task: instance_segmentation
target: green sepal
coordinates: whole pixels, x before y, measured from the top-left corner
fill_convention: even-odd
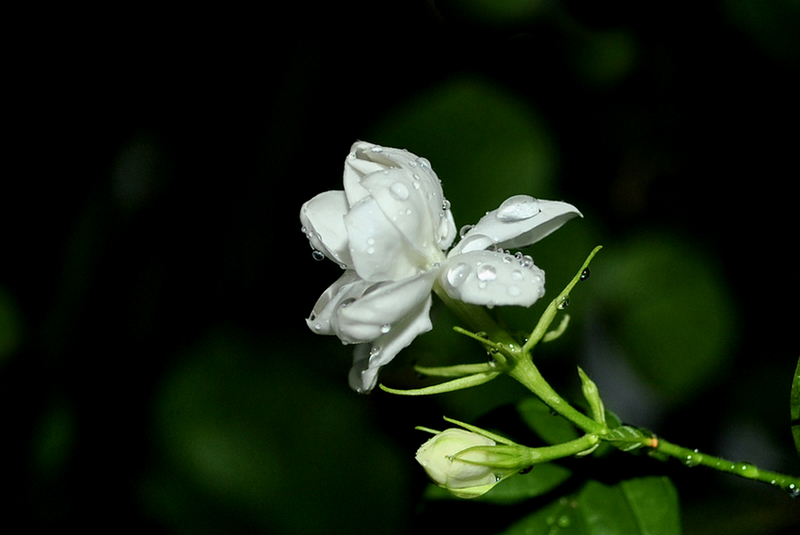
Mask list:
[[[518,444],[505,437],[470,424],[463,422],[444,416],[443,419],[448,422],[462,427],[467,430],[490,439],[498,443],[510,446],[517,446]]]
[[[644,430],[630,426],[624,425],[610,430],[606,435],[602,436],[602,440],[610,443],[617,448],[623,451],[631,451],[643,447],[652,445],[652,435]]]
[[[605,424],[605,410],[603,402],[599,395],[599,391],[596,385],[580,367],[578,367],[578,371],[582,384],[582,392],[588,403],[591,411],[592,417],[599,422]]]
[[[549,342],[554,340],[560,337],[566,330],[569,324],[570,318],[569,314],[564,314],[557,328],[553,330],[547,331],[542,338],[541,342]]]
[[[458,378],[453,380],[417,389],[394,389],[381,384],[378,386],[385,391],[396,395],[415,396],[430,395],[451,392],[476,386],[489,382],[501,374],[500,372],[486,372]]]
[[[529,352],[532,348],[548,334],[550,325],[553,321],[558,312],[562,310],[569,301],[569,294],[574,287],[581,279],[582,275],[588,267],[594,257],[602,248],[602,246],[596,246],[591,252],[581,267],[573,278],[556,298],[549,303],[523,347],[523,351]],[[549,340],[555,339],[552,335]]]
[[[466,364],[441,367],[432,367],[414,366],[414,370],[421,375],[432,377],[462,377],[479,373],[487,373],[495,371],[495,364],[487,363]]]

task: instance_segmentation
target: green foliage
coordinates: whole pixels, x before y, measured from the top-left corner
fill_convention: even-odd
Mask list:
[[[791,427],[795,445],[799,455],[800,453],[800,360],[799,358],[794,378],[790,398]]]
[[[720,270],[702,251],[687,242],[666,234],[649,234],[635,237],[622,246],[612,246],[613,253],[603,258],[603,285],[591,285],[608,307],[612,318],[608,323],[610,333],[622,346],[630,363],[666,399],[673,402],[686,402],[722,369],[730,357],[735,335],[735,309]]]
[[[590,480],[576,493],[559,499],[529,515],[503,533],[506,535],[677,535],[681,533],[679,508],[676,490],[669,479],[661,477],[649,477],[626,480],[611,486]]]
[[[405,453],[369,427],[361,398],[305,372],[302,363],[290,357],[291,351],[254,345],[232,332],[214,332],[187,351],[161,384],[154,405],[159,466],[146,475],[141,487],[141,497],[150,514],[179,533],[212,533],[223,527],[228,533],[244,529],[283,533],[350,533],[353,518],[359,517],[369,524],[387,523],[386,532],[402,533],[403,522],[402,498],[408,493],[407,471],[403,470]],[[284,351],[285,358],[266,361],[264,355]]]
[[[573,425],[567,420],[557,415],[553,414],[550,408],[537,398],[529,397],[517,404],[516,408],[521,418],[532,431],[546,443],[552,445],[566,442],[578,438],[578,433]]]
[[[365,139],[378,144],[406,148],[429,159],[439,177],[446,180],[445,195],[452,204],[457,225],[474,224],[486,211],[495,209],[505,199],[516,194],[529,194],[541,198],[551,198],[554,192],[553,182],[558,163],[558,153],[548,128],[532,107],[501,86],[479,77],[458,77],[420,93],[417,97],[399,105],[381,118]]]

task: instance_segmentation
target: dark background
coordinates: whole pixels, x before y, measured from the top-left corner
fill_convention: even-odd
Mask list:
[[[0,526],[105,530],[126,526],[158,533],[315,533],[424,531],[427,522],[447,516],[454,527],[476,525],[464,512],[478,513],[499,529],[512,519],[475,503],[420,505],[425,480],[412,455],[424,438],[412,426],[440,427],[441,414],[473,421],[491,409],[524,395],[503,379],[470,392],[419,400],[355,395],[346,384],[350,352],[335,340],[312,336],[302,320],[340,270],[313,261],[297,217],[300,205],[320,191],[341,188],[342,161],[356,138],[406,148],[433,161],[460,226],[473,221],[513,192],[566,199],[585,213],[532,251],[555,292],[597,242],[605,245],[583,296],[572,299],[573,327],[542,358],[542,369],[558,388],[574,392],[576,362],[594,374],[610,409],[683,445],[788,472],[800,472],[788,427],[788,394],[796,361],[795,202],[800,10],[794,2],[693,2],[636,6],[621,2],[534,2],[504,16],[501,3],[484,13],[470,3],[421,1],[309,2],[269,7],[150,8],[130,3],[103,10],[26,13],[14,18],[7,70],[7,165],[3,180],[4,246],[0,299],[0,392],[3,411],[5,510]],[[685,533],[792,533],[800,524],[799,505],[777,489],[694,468],[619,455],[605,464],[587,460],[587,470],[608,483],[622,476],[665,473],[673,477],[685,507]],[[388,384],[415,386],[408,364],[475,361],[480,349],[451,335],[444,326],[417,340],[383,376]],[[537,313],[512,311],[509,316],[530,328]]]

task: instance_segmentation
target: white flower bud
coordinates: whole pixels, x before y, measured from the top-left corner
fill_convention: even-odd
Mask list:
[[[451,428],[437,434],[422,445],[416,453],[416,459],[425,470],[434,483],[449,490],[458,497],[467,498],[477,497],[487,492],[508,474],[506,470],[499,471],[484,464],[491,464],[493,457],[485,446],[496,446],[495,441],[476,433],[456,428]]]

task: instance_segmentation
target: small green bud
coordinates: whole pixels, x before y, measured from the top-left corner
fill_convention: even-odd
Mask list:
[[[416,453],[416,459],[435,483],[462,498],[475,498],[487,492],[504,478],[519,471],[520,467],[509,461],[508,455],[500,451],[509,447],[497,446],[495,441],[477,433],[455,428],[451,428],[438,433],[422,445]]]

